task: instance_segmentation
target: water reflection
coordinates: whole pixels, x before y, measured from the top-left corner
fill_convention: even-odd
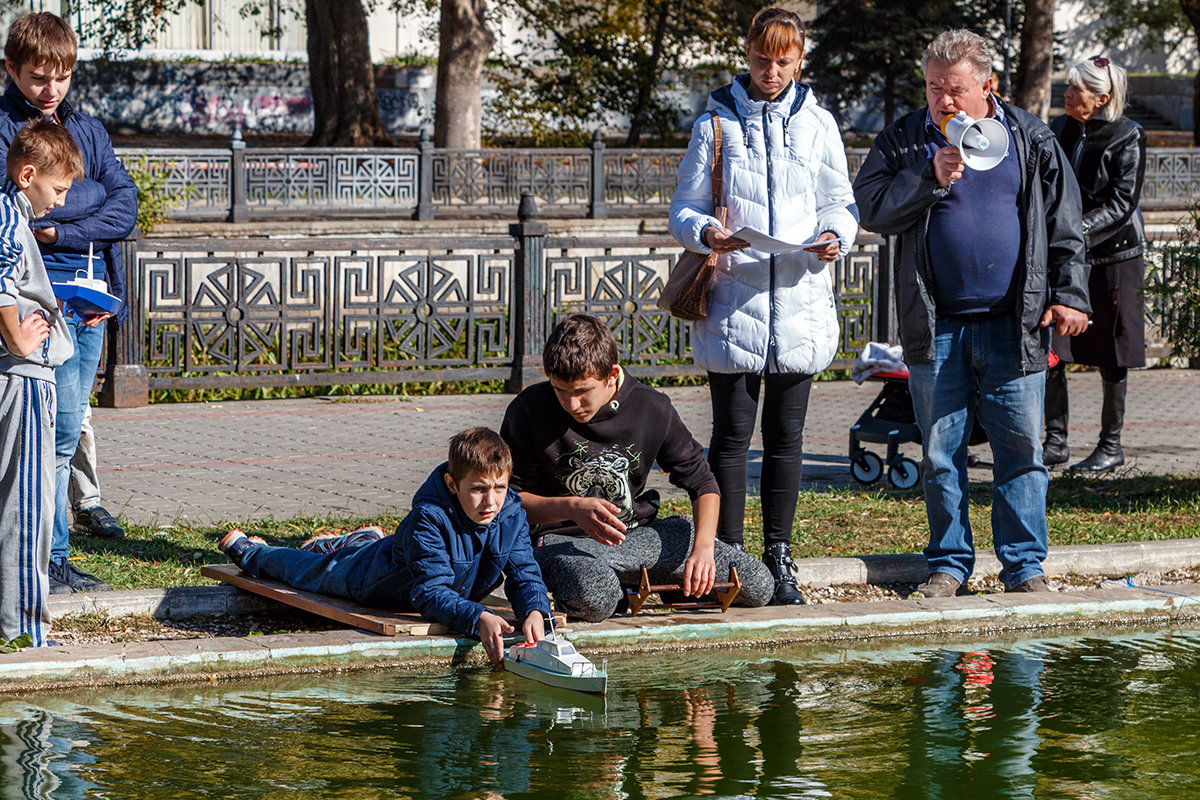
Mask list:
[[[0,798],[260,798],[285,793],[294,798],[665,798],[669,797],[1008,798],[1152,797],[1191,798],[1200,795],[1200,636],[1187,631],[881,649],[806,648],[650,655],[612,659],[609,700],[553,689],[506,673],[462,668],[439,676],[378,672],[196,687],[90,691],[0,701]]]

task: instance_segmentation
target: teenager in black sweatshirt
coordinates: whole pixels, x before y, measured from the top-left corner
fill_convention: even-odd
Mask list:
[[[616,342],[606,324],[592,316],[574,315],[561,321],[548,338],[542,361],[550,380],[525,389],[509,406],[500,432],[513,451],[512,488],[519,492],[535,531],[535,555],[551,593],[570,615],[596,622],[612,616],[623,596],[622,585],[637,585],[644,564],[653,583],[680,583],[688,596],[708,594],[717,580],[727,580],[730,565],[736,565],[742,586],[735,603],[748,606],[765,605],[772,597],[775,582],[761,561],[714,538],[720,494],[701,447],[680,419],[667,396],[636,381],[618,366]],[[645,491],[646,478],[655,462],[669,474],[670,482],[690,493],[695,523],[684,517],[657,518],[658,493]]]

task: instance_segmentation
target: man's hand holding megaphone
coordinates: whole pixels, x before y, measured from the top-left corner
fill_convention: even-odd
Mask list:
[[[959,149],[953,146],[947,146],[938,150],[933,157],[933,164],[936,181],[944,188],[948,188],[954,182],[962,177],[966,164]]]

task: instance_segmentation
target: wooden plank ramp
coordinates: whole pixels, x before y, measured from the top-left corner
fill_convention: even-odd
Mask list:
[[[286,605],[363,630],[385,636],[426,636],[455,634],[453,630],[443,625],[431,622],[414,613],[405,613],[365,607],[351,601],[326,595],[297,590],[281,582],[251,576],[233,564],[210,565],[201,566],[201,574]],[[504,618],[513,621],[514,613],[506,598],[489,595],[484,604]],[[565,616],[555,613],[555,626],[565,623]]]

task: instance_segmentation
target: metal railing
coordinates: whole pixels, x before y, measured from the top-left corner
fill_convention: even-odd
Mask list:
[[[165,176],[165,187],[179,199],[170,214],[177,219],[245,219],[286,216],[386,214],[425,220],[440,216],[513,216],[522,195],[534,196],[547,216],[584,216],[599,218],[611,215],[663,214],[670,203],[683,150],[608,148],[597,134],[590,147],[569,149],[512,149],[450,150],[435,148],[426,134],[417,148],[371,149],[248,149],[237,135],[228,149],[122,149],[117,152],[128,164],[142,162],[149,171]],[[1200,148],[1158,148],[1149,150],[1141,205],[1148,209],[1184,207],[1200,196]],[[868,150],[852,149],[847,152],[851,175],[856,174]]]
[[[112,327],[98,386],[106,406],[146,405],[150,390],[410,383],[455,380],[503,380],[510,391],[540,377],[540,349],[553,325],[566,313],[585,312],[605,319],[616,333],[621,359],[633,374],[647,376],[700,374],[690,359],[690,327],[658,309],[655,302],[682,249],[670,236],[610,237],[551,235],[528,197],[509,235],[274,239],[133,239],[123,242],[130,316],[120,328]],[[842,337],[833,369],[848,369],[867,341],[896,341],[889,244],[883,238],[864,233],[847,256],[830,265]],[[1148,355],[1159,358],[1170,349],[1158,334],[1154,304],[1147,302]],[[1155,242],[1146,260],[1151,277],[1172,267],[1163,242]]]
[[[668,236],[612,238],[549,235],[546,224],[525,213],[507,236],[363,237],[352,239],[150,239],[125,241],[130,316],[111,338],[101,388],[103,403],[119,406],[145,405],[150,390],[404,383],[455,380],[503,380],[512,390],[539,376],[540,351],[547,334],[562,315],[582,311],[605,319],[616,333],[622,359],[636,375],[700,374],[690,359],[689,327],[657,308],[656,300],[682,248]],[[834,367],[847,368],[868,339],[887,336],[889,307],[883,239],[866,235],[832,270],[842,326],[841,354]]]

